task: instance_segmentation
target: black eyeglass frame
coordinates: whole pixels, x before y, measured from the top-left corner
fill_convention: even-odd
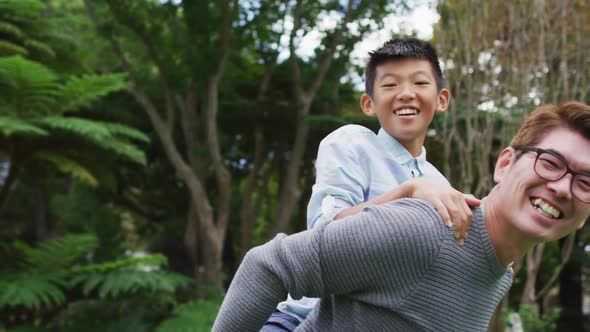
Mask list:
[[[572,174],[572,180],[570,184],[570,191],[572,195],[577,199],[586,204],[590,204],[590,200],[586,201],[579,198],[573,191],[574,180],[577,175],[586,176],[590,177],[590,174],[583,172],[579,172],[571,169],[568,163],[564,158],[557,154],[549,150],[544,149],[535,147],[523,146],[513,147],[516,151],[531,152],[535,152],[536,154],[535,162],[533,166],[535,173],[539,176],[544,179],[552,182],[557,181],[561,179],[568,174]],[[549,179],[539,174],[536,168],[538,160],[543,153],[549,154],[554,157],[558,159],[562,162],[566,169],[566,171],[559,177],[555,179]]]

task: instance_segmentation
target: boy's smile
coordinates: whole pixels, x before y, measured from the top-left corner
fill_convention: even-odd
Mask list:
[[[450,97],[448,90],[443,89],[439,92],[431,64],[427,60],[415,58],[408,58],[386,62],[377,66],[372,98],[364,94],[361,100],[361,106],[366,114],[370,116],[377,116],[381,126],[388,134],[397,140],[414,156],[420,155],[426,133],[435,113],[446,110]]]

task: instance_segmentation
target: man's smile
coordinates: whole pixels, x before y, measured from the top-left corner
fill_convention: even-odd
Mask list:
[[[560,210],[549,203],[540,198],[536,197],[538,198],[531,198],[531,202],[534,207],[540,212],[544,215],[550,218],[555,219],[560,219],[564,215],[563,214]]]

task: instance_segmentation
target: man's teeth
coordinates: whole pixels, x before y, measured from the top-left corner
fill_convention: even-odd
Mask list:
[[[556,219],[559,219],[561,215],[561,212],[557,209],[547,203],[540,198],[536,198],[532,200],[531,201],[531,202],[539,211],[543,213],[549,217]]]
[[[396,109],[395,114],[400,115],[414,115],[418,113],[416,109],[406,108],[404,109],[397,110]]]

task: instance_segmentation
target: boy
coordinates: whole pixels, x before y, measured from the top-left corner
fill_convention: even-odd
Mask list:
[[[316,163],[317,176],[308,208],[307,224],[310,229],[319,224],[357,213],[368,205],[377,205],[404,197],[422,198],[432,203],[448,226],[453,219],[457,224],[455,230],[460,244],[472,214],[467,204],[478,205],[478,200],[466,197],[452,188],[444,177],[434,166],[427,162],[423,145],[427,129],[436,113],[446,111],[450,100],[450,92],[443,87],[443,76],[435,49],[427,42],[411,38],[401,39],[391,39],[371,54],[365,73],[365,93],[361,99],[361,108],[367,116],[377,116],[381,126],[378,135],[363,126],[349,125],[340,128],[329,135],[321,142]],[[261,331],[292,331],[312,310],[317,300],[306,298],[296,302],[289,298],[286,302],[281,303]]]

